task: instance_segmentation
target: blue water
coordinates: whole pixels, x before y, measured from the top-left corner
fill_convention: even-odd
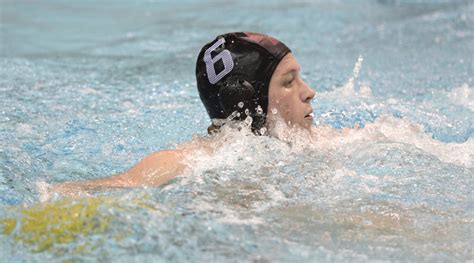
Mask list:
[[[170,184],[161,188],[115,191],[105,194],[125,206],[118,212],[106,202],[100,208],[100,216],[113,218],[105,233],[78,236],[66,244],[58,244],[39,252],[26,242],[20,225],[7,235],[0,235],[0,261],[85,260],[143,261],[225,261],[288,262],[392,260],[397,261],[472,261],[474,146],[474,5],[471,1],[380,0],[376,1],[160,1],[18,1],[1,0],[0,9],[0,218],[23,219],[16,209],[37,205],[41,194],[35,184],[98,178],[124,171],[146,155],[205,135],[209,120],[196,92],[194,65],[199,48],[218,34],[233,31],[254,31],[273,35],[291,48],[302,67],[303,78],[318,92],[314,101],[316,130],[326,124],[336,128],[361,126],[344,138],[337,134],[323,135],[315,142],[288,144],[274,138],[257,138],[233,131],[211,144],[216,154],[195,153],[188,158],[191,167]],[[86,253],[75,253],[77,247],[93,242],[99,242]],[[154,204],[155,210],[136,205],[136,201]],[[353,70],[360,67],[360,73],[355,79]],[[355,66],[360,55],[364,61]]]

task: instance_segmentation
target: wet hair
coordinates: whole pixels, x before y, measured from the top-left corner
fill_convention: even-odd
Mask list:
[[[196,72],[197,86],[200,97],[213,123],[208,129],[208,133],[216,132],[222,124],[220,120],[230,119],[235,120],[245,120],[248,116],[252,118],[251,130],[258,134],[265,125],[268,106],[268,94],[271,77],[275,69],[284,56],[292,51],[286,45],[272,37],[258,33],[242,32],[235,32],[221,35],[204,46],[199,54],[196,64]]]

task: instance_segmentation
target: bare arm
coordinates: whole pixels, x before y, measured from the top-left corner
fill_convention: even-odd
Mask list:
[[[185,167],[185,165],[180,162],[186,151],[181,150],[167,150],[154,153],[146,157],[126,172],[104,178],[99,179],[74,182],[61,183],[53,186],[54,192],[60,192],[64,194],[73,195],[85,191],[96,191],[105,188],[120,188],[131,187],[154,186],[158,186],[169,181],[182,172]]]

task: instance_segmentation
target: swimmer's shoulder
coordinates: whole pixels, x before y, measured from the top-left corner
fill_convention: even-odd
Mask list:
[[[178,153],[184,157],[184,155],[191,154],[195,152],[203,151],[207,153],[211,153],[214,149],[213,145],[215,141],[215,138],[211,136],[194,136],[191,141],[190,141],[177,145],[175,150],[177,155]]]

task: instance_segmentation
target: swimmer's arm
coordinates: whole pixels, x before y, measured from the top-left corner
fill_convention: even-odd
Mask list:
[[[184,170],[185,166],[181,162],[184,152],[181,150],[167,150],[154,153],[146,157],[126,172],[105,178],[57,184],[53,186],[54,192],[60,192],[64,194],[73,194],[84,191],[95,191],[107,188],[120,188],[133,187],[156,186],[162,185],[175,177]]]

